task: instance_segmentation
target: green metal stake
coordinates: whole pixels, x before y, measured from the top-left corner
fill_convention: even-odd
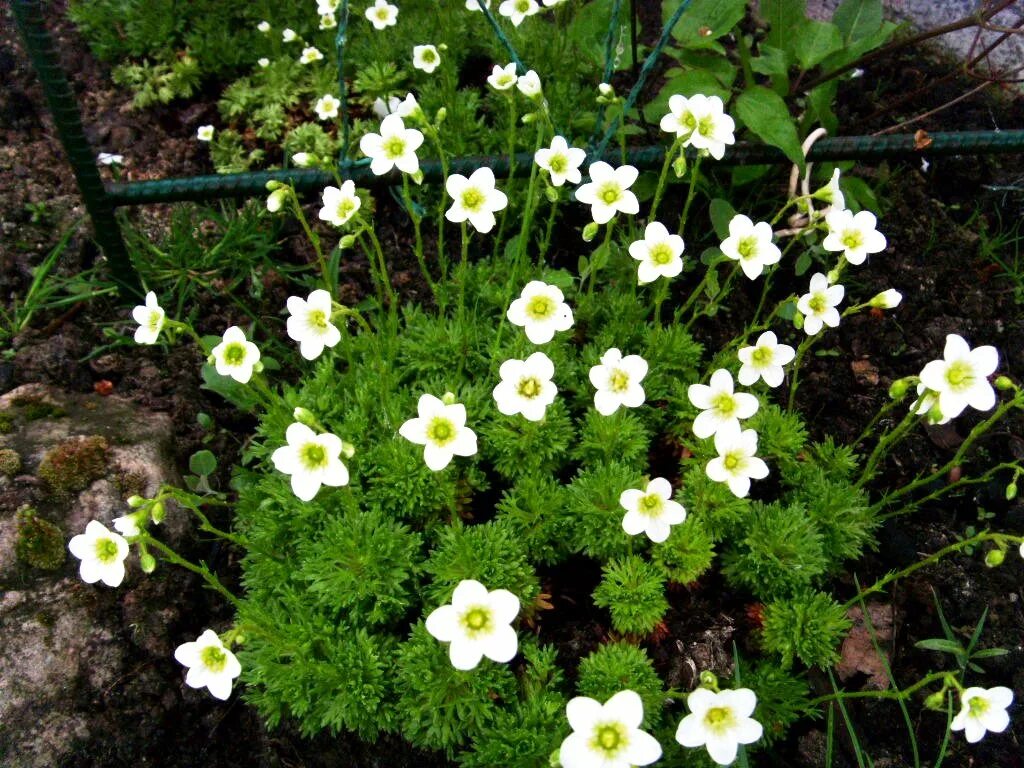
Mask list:
[[[96,164],[95,155],[85,136],[75,97],[59,61],[53,41],[46,29],[40,0],[13,0],[14,15],[33,65],[40,79],[46,99],[64,149],[72,168],[87,210],[93,223],[94,238],[110,264],[112,276],[124,298],[142,295],[137,275],[132,266],[118,222],[114,214],[114,205],[107,195]]]

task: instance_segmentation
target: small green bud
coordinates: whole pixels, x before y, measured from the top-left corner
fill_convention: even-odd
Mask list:
[[[267,191],[272,192],[276,191],[285,185],[279,181],[271,180],[266,183],[265,187]]]
[[[523,116],[521,121],[524,125],[528,125],[533,123],[540,119],[540,114],[535,112],[531,112],[524,115]]]
[[[561,765],[560,760],[560,749],[556,749],[549,755],[548,762],[549,768],[560,768]]]
[[[700,672],[700,686],[716,691],[718,690],[718,681],[716,675],[712,672],[708,670]]]
[[[150,515],[154,523],[159,524],[163,522],[166,514],[166,509],[162,501],[159,500],[154,502],[150,509]]]
[[[794,327],[798,330],[802,329],[804,324],[804,316],[798,312],[794,314],[793,321]]]
[[[444,107],[440,107],[435,114],[435,118],[434,122],[438,125],[442,124],[446,120],[447,114],[447,109]]]
[[[1006,487],[1005,495],[1006,501],[1011,501],[1015,499],[1017,495],[1018,491],[1018,487],[1016,482],[1012,482]]]
[[[441,399],[445,405],[453,405],[456,401],[456,397],[452,392],[448,391],[449,392],[445,392]]]
[[[985,565],[990,568],[994,568],[999,566],[1005,561],[1005,552],[1000,549],[995,549],[987,551],[984,560]]]
[[[419,169],[414,173],[410,175],[415,184],[420,185],[422,184],[424,177],[423,171]]]
[[[346,458],[350,458],[354,455],[355,451],[354,445],[345,441],[342,441],[342,447],[341,454]]]
[[[319,426],[315,416],[309,410],[302,407],[296,407],[293,411],[293,418],[298,422],[312,428],[316,428]]]
[[[927,412],[927,418],[930,423],[937,424],[941,422],[944,417],[938,404],[937,403]]]
[[[939,711],[943,710],[945,707],[946,691],[944,687],[942,690],[934,692],[927,697],[924,702],[924,706],[928,709]]]
[[[907,378],[901,378],[892,383],[889,389],[889,395],[892,400],[900,400],[904,398],[910,386],[911,381]]]
[[[676,177],[680,178],[684,176],[687,170],[687,160],[684,152],[680,151],[679,156],[672,162],[672,167]]]
[[[583,228],[582,235],[582,239],[586,242],[591,242],[596,236],[600,226],[595,222],[590,222]]]
[[[549,185],[545,187],[545,195],[548,201],[552,203],[556,203],[559,198],[559,194],[558,189]]]
[[[827,279],[830,285],[835,285],[839,279],[840,273],[838,267],[831,270],[827,273]]]
[[[127,499],[127,503],[129,507],[134,509],[139,507],[146,503],[147,499],[144,498],[138,495],[132,495]]]
[[[339,249],[344,250],[352,248],[356,241],[356,236],[349,234],[342,237],[339,242]]]
[[[264,366],[262,361],[257,361],[253,366],[253,371],[256,373],[260,373],[264,370]]]
[[[1006,391],[1016,389],[1016,386],[1013,381],[1004,375],[1001,375],[995,379],[994,384],[997,390]]]
[[[143,572],[148,574],[153,572],[156,567],[156,560],[149,552],[142,552],[140,555],[140,566]]]

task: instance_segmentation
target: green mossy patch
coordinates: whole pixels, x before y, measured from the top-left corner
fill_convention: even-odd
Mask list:
[[[66,500],[73,494],[85,489],[94,481],[104,476],[107,470],[109,445],[107,440],[100,436],[73,437],[46,453],[39,467],[38,474],[52,494],[59,499]]]
[[[13,477],[21,471],[22,463],[20,456],[17,451],[8,448],[0,449],[0,475]]]
[[[19,560],[33,567],[51,571],[59,569],[64,563],[66,556],[64,534],[57,525],[39,517],[33,508],[26,507],[18,512],[18,536],[15,546],[16,554]]]

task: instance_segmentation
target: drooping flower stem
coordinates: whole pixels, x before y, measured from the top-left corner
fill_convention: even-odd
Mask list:
[[[691,174],[690,182],[686,199],[678,228],[678,234],[683,235],[689,212],[692,203],[695,196],[697,180],[698,178],[702,155],[698,155],[694,162]]]
[[[702,316],[709,314],[708,310],[712,307],[719,305],[728,295],[737,276],[741,270],[740,264],[735,264],[727,277],[725,282],[715,296],[709,298],[706,306],[699,310],[694,312],[685,325],[685,330],[689,331],[693,324]]]
[[[912,512],[926,503],[937,499],[965,486],[982,484],[990,481],[1000,472],[1012,470],[1016,472],[1024,471],[1021,464],[1015,461],[1001,463],[992,467],[980,476],[974,477],[961,476],[958,480],[944,485],[926,496],[907,503],[890,512],[878,514],[894,497],[903,495],[902,489],[898,489],[897,493],[886,495],[871,508],[873,514],[877,514],[878,519],[885,520]],[[940,479],[933,474],[926,479],[925,485]]]
[[[678,136],[671,146],[666,152],[665,157],[660,173],[648,219],[650,221],[655,221],[658,208],[663,196],[666,186],[668,172],[679,150],[682,141]]]
[[[378,292],[382,306],[389,303],[391,313],[395,314],[397,310],[397,300],[390,282],[383,250],[372,223],[360,217],[359,221],[372,246],[372,250],[363,245],[364,250],[372,263],[375,257],[377,264],[377,271],[379,283]],[[385,295],[388,301],[384,300]]]
[[[910,409],[896,427],[885,432],[879,440],[866,462],[859,478],[854,486],[859,488],[873,478],[878,465],[895,445],[915,426],[922,416]]]
[[[912,685],[902,689],[866,690],[848,692],[840,691],[830,694],[823,695],[808,702],[808,707],[813,707],[818,705],[840,700],[863,698],[888,699],[906,700],[910,698],[913,694],[937,681],[950,677],[953,673],[945,671],[931,673]]]
[[[160,552],[164,559],[171,564],[176,565],[200,576],[210,588],[217,592],[230,602],[237,609],[241,608],[241,601],[223,585],[223,584],[203,562],[197,565],[185,559],[167,545],[147,533],[143,532],[140,536],[140,542]]]

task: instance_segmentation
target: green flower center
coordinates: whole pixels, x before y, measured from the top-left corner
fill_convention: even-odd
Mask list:
[[[437,445],[442,446],[454,440],[456,435],[456,429],[451,420],[441,416],[437,416],[432,419],[427,428],[427,436],[429,440]]]
[[[976,718],[981,716],[990,709],[990,704],[988,700],[983,697],[975,696],[968,700],[968,708],[971,717]]]
[[[680,123],[691,131],[693,131],[697,126],[697,121],[692,112],[687,111],[680,119]]]
[[[859,230],[846,230],[842,236],[841,241],[845,248],[850,249],[855,249],[860,248],[863,244],[863,237]]]
[[[389,12],[387,7],[381,7],[376,10],[376,16],[379,20],[384,21],[389,18]]]
[[[221,672],[227,663],[227,655],[222,649],[215,646],[205,646],[200,653],[200,658],[201,662],[205,668],[213,672]]]
[[[466,631],[471,637],[486,633],[490,631],[492,624],[492,615],[490,610],[483,606],[473,606],[461,616],[461,622]]]
[[[642,497],[638,506],[638,511],[642,514],[653,517],[659,515],[663,508],[663,499],[658,495],[654,493],[649,493]]]
[[[529,399],[535,398],[540,394],[542,387],[540,381],[535,377],[523,377],[520,381],[517,387],[517,392],[521,397]]]
[[[224,362],[232,366],[239,366],[243,364],[247,356],[245,345],[241,342],[230,342],[224,350],[223,355]]]
[[[737,406],[735,398],[731,395],[727,393],[719,393],[714,398],[712,402],[712,408],[724,417],[728,417],[734,413]]]
[[[609,386],[613,392],[623,392],[629,387],[629,375],[624,371],[620,369],[614,369],[609,378]]]
[[[432,49],[425,49],[421,54],[421,58],[424,62],[429,63],[435,62],[437,57]]]
[[[312,310],[308,316],[308,324],[312,327],[320,331],[324,331],[328,328],[328,323],[326,315],[322,310]]]
[[[401,157],[405,152],[406,142],[401,136],[392,136],[384,141],[383,148],[386,154],[389,159],[395,159]]]
[[[337,206],[337,213],[340,218],[346,218],[355,210],[355,202],[350,198],[345,198],[340,201]]]
[[[828,303],[825,295],[821,293],[817,293],[812,295],[808,303],[809,308],[816,314],[824,312],[828,308]]]
[[[956,361],[949,365],[946,371],[945,377],[950,386],[955,390],[962,390],[969,389],[975,379],[973,370],[969,363],[962,361]]]
[[[496,79],[497,84],[500,86],[508,86],[514,81],[515,75],[503,74]]]
[[[470,211],[476,211],[482,206],[485,200],[485,196],[476,187],[471,187],[464,190],[461,195],[461,200],[463,208]]]
[[[723,456],[723,464],[728,471],[733,472],[737,470],[742,466],[744,457],[743,455],[737,452],[729,452]]]
[[[303,445],[299,450],[299,457],[302,464],[307,470],[312,470],[324,467],[328,462],[327,457],[327,453],[324,447],[318,443],[310,442]]]
[[[763,366],[769,364],[773,358],[773,352],[769,347],[759,346],[754,349],[751,357],[753,362],[758,366]]]
[[[704,136],[709,136],[713,134],[715,129],[715,122],[713,116],[705,116],[698,121],[697,126],[697,132]]]
[[[95,545],[95,553],[96,559],[103,563],[110,563],[117,560],[118,550],[117,542],[110,538],[101,538],[96,540]]]
[[[517,0],[515,7],[518,12],[524,14],[528,12],[530,7],[529,0]]]
[[[163,321],[164,315],[161,310],[152,310],[149,315],[146,325],[150,331],[157,331],[160,327]]]
[[[712,731],[720,734],[728,730],[735,725],[735,718],[731,709],[726,707],[712,707],[706,713],[704,719],[705,725]]]
[[[628,745],[628,738],[625,727],[620,723],[605,723],[597,725],[590,745],[593,749],[604,753],[606,759],[612,759]]]
[[[566,169],[568,165],[568,161],[565,155],[557,154],[551,156],[549,163],[551,173],[563,173]]]
[[[598,193],[598,198],[607,205],[612,205],[621,197],[621,188],[616,182],[608,182],[601,187]]]
[[[737,250],[741,258],[745,260],[751,258],[756,257],[757,251],[758,240],[755,236],[752,235],[741,238],[737,246]]]
[[[526,312],[529,317],[534,320],[543,320],[552,316],[555,309],[555,303],[553,299],[545,295],[535,295],[528,300],[526,308]]]
[[[651,261],[655,264],[661,266],[668,265],[673,259],[673,253],[667,243],[662,242],[655,245],[650,248],[649,256]]]

